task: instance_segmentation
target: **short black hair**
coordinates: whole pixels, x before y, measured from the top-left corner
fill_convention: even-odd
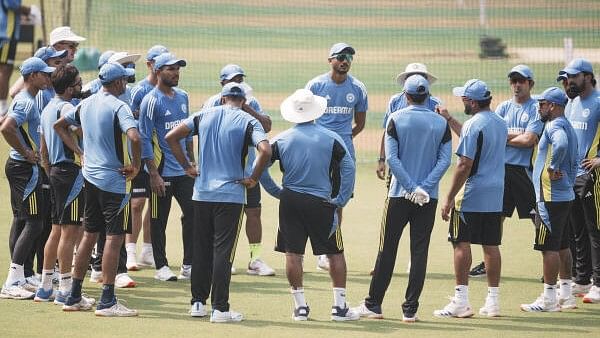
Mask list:
[[[59,67],[52,73],[51,78],[52,83],[54,89],[57,94],[64,94],[67,88],[73,85],[79,73],[78,69],[74,65],[68,64],[61,67]]]
[[[429,95],[429,93],[419,94],[412,94],[406,93],[406,96],[413,102],[417,104],[422,104]]]
[[[476,103],[477,101],[478,106],[480,109],[483,108],[490,106],[492,98],[491,95],[489,98],[482,100],[475,100]],[[488,94],[489,96],[489,92],[485,94]]]

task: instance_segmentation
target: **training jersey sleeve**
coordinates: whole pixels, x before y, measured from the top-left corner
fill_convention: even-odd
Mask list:
[[[143,99],[140,107],[139,120],[139,128],[141,136],[142,142],[142,159],[150,159],[154,158],[154,155],[152,143],[152,139],[154,128],[154,120],[156,108],[156,98],[152,95],[146,95]]]
[[[566,132],[561,128],[559,128],[553,124],[549,132],[552,145],[552,150],[551,159],[550,163],[549,168],[553,170],[559,169],[560,164],[562,163],[564,159],[567,154],[568,146],[568,138]]]
[[[267,140],[266,134],[262,126],[259,122],[259,121],[253,118],[252,118],[250,122],[249,122],[252,129],[252,132],[251,137],[253,145],[256,146],[261,142]]]
[[[141,103],[144,97],[144,92],[143,87],[139,84],[137,84],[131,91],[131,96],[130,105],[132,112],[136,112],[137,111],[139,112],[141,105]]]
[[[81,106],[77,105],[74,109],[69,110],[65,112],[63,116],[68,124],[71,125],[79,127],[81,126],[80,111]]]
[[[128,130],[132,128],[136,128],[137,130],[137,124],[135,119],[130,109],[127,105],[128,104],[122,104],[117,110],[116,116],[117,115],[120,127],[123,133],[127,133]]]
[[[367,112],[368,108],[368,96],[366,87],[362,83],[358,82],[357,81],[357,86],[359,90],[359,95],[355,108],[355,112]]]
[[[531,132],[535,134],[539,137],[542,133],[544,128],[544,124],[541,120],[540,116],[536,109],[535,108],[536,111],[534,115],[529,121],[526,128],[525,132]]]
[[[409,192],[412,192],[416,189],[417,185],[410,177],[398,155],[399,149],[399,138],[397,132],[396,126],[393,119],[390,119],[387,125],[385,140],[385,149],[386,159],[393,175],[404,189]]]
[[[342,139],[336,136],[332,151],[332,160],[339,162],[340,185],[338,194],[331,202],[339,207],[344,207],[351,197],[354,190],[355,176],[355,166],[354,161],[351,156]]]
[[[260,182],[264,189],[272,196],[279,199],[282,188],[275,183],[269,172],[269,169],[275,161],[280,161],[278,145],[277,140],[271,144],[272,154],[270,159],[267,164],[267,168],[263,172],[260,179]]]
[[[457,145],[456,153],[458,156],[462,156],[474,160],[476,155],[477,147],[477,141],[479,134],[479,130],[472,125],[473,118],[464,123],[463,128],[462,128],[458,146]]]
[[[34,113],[35,108],[34,101],[30,100],[19,100],[12,103],[12,107],[9,111],[8,116],[15,120],[17,127],[20,127],[28,118],[31,113]]]
[[[447,170],[450,165],[451,161],[451,152],[452,140],[451,131],[449,126],[446,122],[446,128],[441,142],[439,146],[436,163],[426,178],[419,184],[423,189],[430,194],[432,193],[434,189],[438,184],[444,174]]]

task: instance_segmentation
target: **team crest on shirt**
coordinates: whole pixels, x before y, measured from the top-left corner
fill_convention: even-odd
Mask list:
[[[521,122],[528,122],[529,120],[529,115],[527,113],[523,113],[521,116]]]
[[[348,103],[353,103],[355,99],[355,97],[353,93],[349,93],[346,95],[346,99]]]
[[[181,104],[181,109],[184,114],[187,114],[187,106],[185,104]]]
[[[590,110],[587,108],[582,111],[582,116],[585,118],[589,117],[590,113]]]

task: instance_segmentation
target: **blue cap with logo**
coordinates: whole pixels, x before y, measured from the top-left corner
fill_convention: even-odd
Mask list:
[[[529,80],[533,80],[533,72],[528,66],[524,65],[518,65],[514,67],[513,67],[508,74],[509,79],[513,74],[518,74],[525,78]]]
[[[568,77],[566,73],[562,70],[561,71],[560,70],[556,79],[557,82],[561,82],[568,79]]]
[[[164,53],[169,53],[168,48],[162,45],[155,45],[150,48],[147,53],[146,58],[147,61],[151,61],[158,56]]]
[[[569,62],[569,64],[561,71],[569,75],[574,75],[578,74],[582,72],[590,73],[594,73],[593,72],[592,64],[587,60],[583,58],[576,58]]]
[[[126,68],[119,64],[114,62],[108,62],[100,68],[99,74],[99,78],[102,84],[107,84],[114,81],[124,77],[127,77],[135,75],[135,69]]]
[[[243,87],[241,84],[234,82],[229,82],[223,86],[221,93],[221,96],[230,96],[245,97],[245,92]]]
[[[472,100],[478,101],[482,101],[491,98],[491,94],[486,83],[478,79],[471,79],[466,82],[464,86],[460,87],[453,87],[453,96],[465,97]]]
[[[220,79],[221,81],[230,80],[239,75],[245,76],[245,73],[243,69],[238,65],[232,64],[228,64],[221,69],[220,74]]]
[[[37,57],[30,57],[24,61],[20,67],[20,71],[21,75],[25,75],[37,72],[51,73],[57,68],[53,67],[50,67],[41,59]]]
[[[562,106],[566,106],[568,101],[568,97],[566,96],[565,92],[557,87],[550,87],[540,94],[533,97],[538,101],[546,101]]]
[[[408,77],[404,83],[403,89],[407,94],[412,95],[421,95],[429,93],[429,83],[426,78],[419,74],[415,74]]]
[[[108,61],[116,52],[111,50],[108,50],[101,54],[98,61],[98,69],[100,69],[103,65],[107,63]]]
[[[347,51],[349,54],[354,55],[355,51],[353,47],[346,43],[341,42],[335,44],[330,48],[329,57],[332,57],[345,51]]]
[[[187,64],[186,60],[182,59],[177,59],[174,54],[170,53],[164,53],[154,58],[154,70],[158,70],[162,67],[164,66],[168,66],[177,64],[181,67],[185,67]]]
[[[51,46],[40,47],[35,53],[34,56],[46,61],[51,58],[61,58],[65,57],[68,53],[68,51],[66,50],[57,51],[56,49]]]

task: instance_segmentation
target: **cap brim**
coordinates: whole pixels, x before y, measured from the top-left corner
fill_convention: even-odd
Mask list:
[[[50,67],[49,66],[45,67],[46,68],[40,70],[40,72],[51,73],[52,73],[57,69],[54,67]]]
[[[187,64],[186,60],[182,59],[174,59],[176,60],[172,60],[164,64],[167,65],[174,65],[176,64],[180,66],[181,67],[185,67]]]
[[[396,78],[396,82],[401,86],[403,86],[406,80],[409,76],[410,75],[416,74],[420,74],[424,76],[426,78],[430,85],[434,83],[437,79],[437,77],[429,73],[421,72],[403,72],[399,74],[398,74]]]
[[[48,58],[62,58],[67,56],[68,52],[67,50],[63,50],[61,51],[57,51]]]
[[[138,60],[140,59],[141,55],[139,54],[131,54],[124,57],[117,59],[111,60],[112,62],[116,62],[120,64],[134,63]]]
[[[293,104],[292,97],[285,99],[280,106],[281,114],[284,119],[289,122],[296,123],[302,123],[311,121],[317,119],[323,115],[327,107],[327,100],[323,97],[314,95],[314,103],[301,113],[298,113],[295,109]]]
[[[129,77],[135,75],[135,69],[127,68],[125,68],[125,76]]]
[[[235,73],[228,74],[224,79],[225,80],[230,80],[234,78],[234,77],[239,75],[246,76],[244,73],[239,72],[235,72]]]
[[[454,87],[452,91],[453,95],[458,97],[462,97],[465,96],[465,87]]]
[[[583,72],[578,69],[566,67],[561,71],[565,73],[563,74],[575,75],[580,73]]]
[[[353,55],[355,54],[355,49],[352,47],[348,45],[347,45],[342,48],[337,49],[334,51],[330,52],[330,58],[342,53],[346,50],[348,50],[349,53]]]
[[[508,77],[509,79],[513,74],[517,74],[521,76],[526,79],[531,79],[531,77],[524,73],[520,71],[515,71],[517,70],[509,72]]]

